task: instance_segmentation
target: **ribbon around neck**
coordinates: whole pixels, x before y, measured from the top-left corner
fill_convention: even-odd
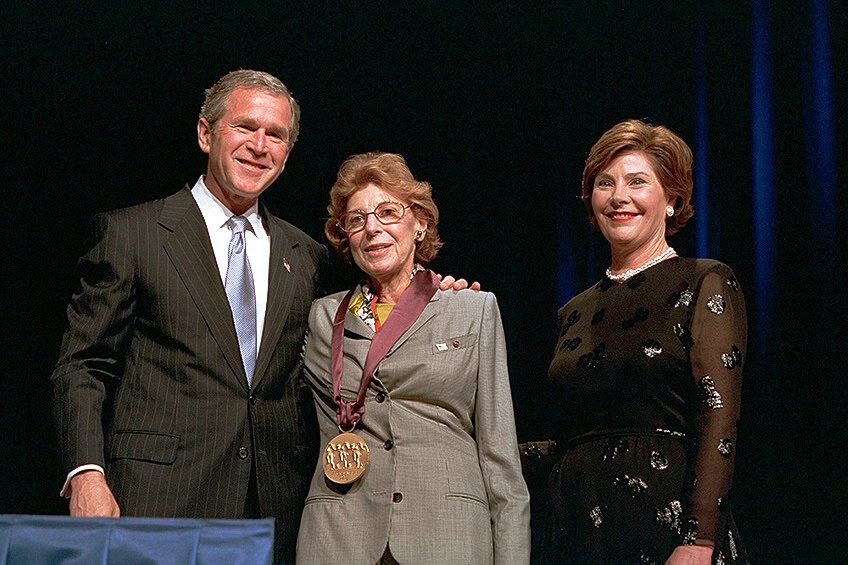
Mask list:
[[[417,272],[411,283],[403,293],[386,321],[374,335],[365,362],[357,396],[354,401],[345,401],[341,396],[341,382],[343,368],[344,320],[355,289],[348,292],[340,304],[334,317],[331,348],[331,369],[334,397],[337,407],[337,416],[339,429],[344,431],[351,430],[359,423],[365,410],[364,401],[366,392],[376,367],[395,343],[416,321],[439,287],[439,282],[435,274],[430,269]]]

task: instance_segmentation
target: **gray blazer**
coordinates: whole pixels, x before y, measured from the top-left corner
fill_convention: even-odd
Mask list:
[[[326,481],[319,458],[306,501],[297,542],[297,560],[302,563],[356,563],[375,565],[388,545],[399,563],[528,563],[530,550],[529,495],[521,473],[508,376],[506,350],[499,310],[493,293],[466,291],[437,291],[414,325],[396,343],[379,364],[366,395],[362,427],[356,431],[370,448],[370,463],[364,475],[355,483],[343,489]],[[314,301],[309,317],[310,334],[305,352],[305,374],[313,391],[320,426],[322,447],[338,433],[330,372],[331,324],[344,292]],[[350,311],[345,320],[343,399],[354,399],[374,332]]]

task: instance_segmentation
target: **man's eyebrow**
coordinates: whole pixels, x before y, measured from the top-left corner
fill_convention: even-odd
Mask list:
[[[236,116],[232,118],[231,123],[237,125],[247,125],[255,127],[259,127],[259,122],[255,119],[248,116]],[[274,126],[266,129],[275,133],[288,134],[289,128],[281,125],[280,127]]]

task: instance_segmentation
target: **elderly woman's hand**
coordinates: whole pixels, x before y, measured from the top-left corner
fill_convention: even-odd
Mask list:
[[[456,279],[450,275],[443,277],[440,273],[435,276],[437,276],[440,281],[440,290],[446,290],[450,289],[459,290],[469,288],[468,282],[464,278]],[[470,290],[481,290],[480,282],[475,281],[470,286]]]

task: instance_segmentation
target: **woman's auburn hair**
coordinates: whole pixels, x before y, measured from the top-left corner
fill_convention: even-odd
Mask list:
[[[604,133],[591,149],[583,171],[581,196],[593,228],[598,228],[592,207],[591,196],[595,180],[598,174],[607,168],[615,158],[625,153],[638,152],[644,153],[651,163],[666,197],[673,197],[674,214],[666,219],[666,235],[672,235],[685,225],[694,214],[694,208],[690,202],[693,190],[693,155],[685,141],[665,126],[653,126],[641,120],[634,119],[620,122]]]

